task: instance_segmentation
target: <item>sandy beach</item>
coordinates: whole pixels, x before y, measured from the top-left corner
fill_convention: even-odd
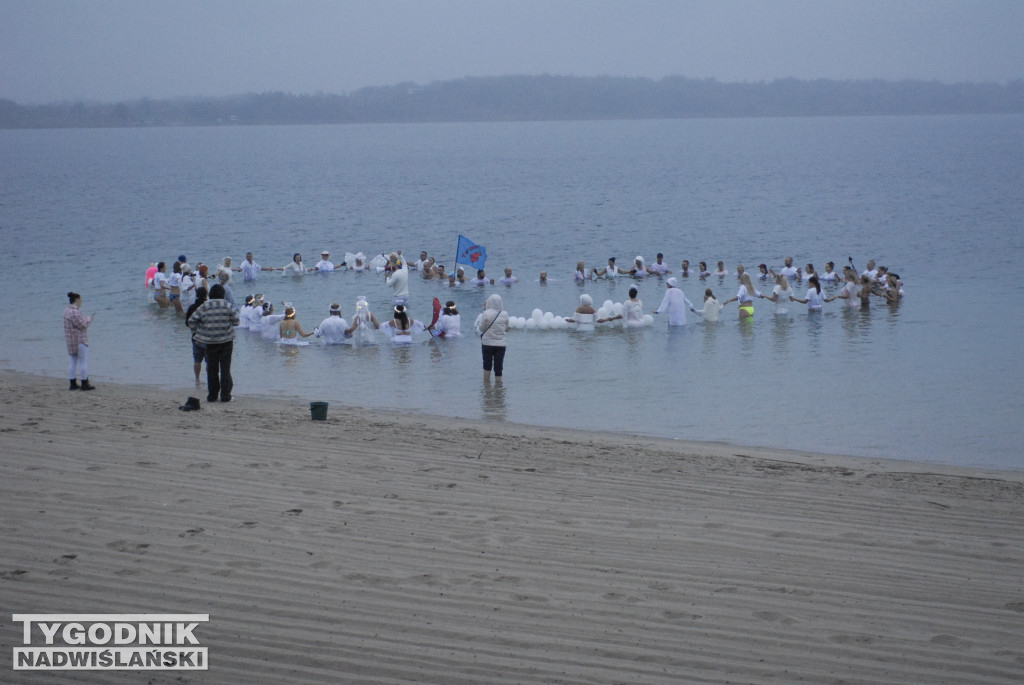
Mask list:
[[[95,392],[68,392],[64,380],[0,371],[0,509],[0,592],[6,627],[0,634],[0,681],[14,683],[657,683],[1018,683],[1024,680],[1024,472],[981,471],[915,463],[773,451],[354,409],[331,405],[326,422],[311,422],[308,402],[245,397],[190,413],[177,410],[190,393],[101,383]],[[210,651],[208,671],[12,671],[12,650],[21,645],[21,629],[10,616],[25,613],[143,613],[210,614],[196,634]]]

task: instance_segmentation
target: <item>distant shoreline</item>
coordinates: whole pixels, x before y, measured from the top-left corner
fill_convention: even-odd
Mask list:
[[[360,89],[347,94],[299,94],[271,92],[209,97],[141,99],[112,102],[63,102],[28,106],[0,98],[0,128],[83,128],[374,123],[412,123],[652,119],[999,114],[1024,113],[1024,79],[1003,83],[964,83],[946,84],[934,81],[826,80],[779,79],[771,82],[731,83],[674,76],[656,80],[644,78],[547,76],[470,77],[421,85],[410,82]]]

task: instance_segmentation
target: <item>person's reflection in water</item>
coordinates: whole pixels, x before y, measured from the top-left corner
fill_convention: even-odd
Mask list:
[[[483,417],[491,419],[505,420],[507,415],[506,396],[506,392],[504,384],[499,380],[493,385],[486,383],[481,385]]]

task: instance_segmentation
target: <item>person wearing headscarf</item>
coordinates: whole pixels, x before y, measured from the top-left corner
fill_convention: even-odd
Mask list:
[[[696,312],[695,308],[678,286],[677,278],[673,277],[666,281],[667,287],[661,303],[658,308],[654,310],[652,314],[668,313],[668,325],[673,326],[686,325],[686,309]]]

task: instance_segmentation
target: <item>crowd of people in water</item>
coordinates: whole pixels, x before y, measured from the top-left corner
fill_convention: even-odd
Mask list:
[[[471,277],[460,263],[450,270],[422,250],[417,260],[409,261],[400,251],[368,257],[362,253],[346,253],[343,261],[335,263],[326,249],[317,263],[307,268],[299,252],[281,268],[260,266],[250,251],[238,266],[227,256],[213,269],[200,262],[194,269],[183,254],[171,266],[169,275],[165,261],[152,264],[146,274],[146,287],[152,290],[152,298],[161,308],[171,308],[184,316],[193,333],[194,372],[199,383],[202,363],[205,359],[210,373],[208,346],[227,336],[226,327],[248,330],[283,345],[306,346],[312,337],[328,344],[374,344],[381,334],[395,346],[412,343],[414,334],[428,332],[432,338],[461,338],[461,318],[454,298],[440,307],[437,299],[430,323],[412,317],[408,308],[410,279],[441,282],[452,288],[498,286],[513,287],[519,280],[508,267],[501,278],[493,279],[481,268]],[[631,328],[650,326],[662,314],[670,326],[686,325],[688,311],[707,321],[717,321],[728,306],[736,302],[739,320],[752,321],[756,300],[770,300],[775,314],[787,314],[797,302],[813,314],[838,299],[845,310],[867,309],[874,298],[894,305],[903,297],[903,280],[870,259],[862,272],[854,268],[852,257],[840,272],[830,260],[820,274],[811,263],[798,268],[788,256],[778,270],[761,262],[752,276],[741,263],[732,274],[721,260],[712,272],[702,260],[694,270],[685,259],[674,273],[659,252],[652,263],[637,255],[628,267],[619,266],[614,256],[602,267],[587,267],[584,261],[577,262],[573,278],[580,288],[600,279],[659,280],[666,286],[659,307],[645,313],[636,285],[629,288],[627,300],[618,303],[608,300],[597,308],[590,293],[581,293],[576,310],[566,317],[534,309],[529,317],[512,316],[504,310],[500,294],[492,293],[472,325],[482,344],[485,378],[489,379],[492,369],[500,380],[507,329],[591,329],[603,323]],[[340,270],[381,274],[392,298],[392,308],[386,320],[372,311],[365,296],[359,296],[350,321],[343,317],[340,303],[332,303],[324,320],[310,331],[302,327],[293,306],[286,301],[279,312],[261,293],[249,293],[237,299],[233,288],[240,276],[243,287],[254,285],[261,272],[278,272],[297,278],[310,273],[328,273]],[[218,331],[204,337],[194,313],[216,309]],[[682,280],[704,284],[703,301],[696,307],[679,287]],[[727,290],[729,277],[736,277],[737,291],[733,296],[720,300],[711,285]],[[549,283],[547,271],[540,271],[537,282]],[[211,299],[218,300],[215,306],[203,307]]]
[[[447,281],[448,287],[501,285],[511,287],[519,280],[508,267],[500,279],[489,278],[482,268],[471,277],[460,264],[450,271],[423,250],[416,261],[408,261],[400,252],[367,256],[362,253],[347,253],[344,260],[335,264],[326,250],[315,265],[306,267],[299,252],[283,267],[263,267],[249,252],[239,266],[226,256],[213,270],[202,262],[193,269],[183,254],[171,266],[169,275],[165,261],[151,265],[145,277],[157,305],[184,313],[216,283],[224,288],[224,298],[239,311],[242,328],[258,331],[285,344],[303,344],[305,338],[316,336],[331,344],[351,339],[364,343],[373,342],[369,331],[383,331],[393,343],[409,342],[413,333],[428,331],[440,337],[456,337],[462,333],[454,300],[444,307],[444,316],[429,325],[408,316],[409,284],[414,272],[420,279]],[[752,318],[756,299],[772,301],[774,313],[786,314],[794,302],[806,305],[809,311],[821,311],[825,304],[840,300],[847,309],[867,308],[874,298],[893,304],[903,296],[903,283],[899,276],[869,259],[863,271],[856,271],[851,262],[839,271],[830,260],[820,274],[811,263],[797,268],[789,256],[778,271],[762,262],[753,276],[740,263],[732,274],[721,260],[712,272],[702,260],[694,270],[686,259],[675,274],[659,252],[652,263],[638,255],[628,267],[618,266],[614,256],[603,267],[588,268],[582,260],[576,264],[574,279],[580,286],[597,279],[662,279],[667,287],[659,307],[646,315],[635,288],[630,289],[629,298],[620,304],[607,301],[597,309],[589,295],[582,295],[578,309],[566,318],[534,309],[530,317],[510,317],[511,328],[559,328],[619,322],[628,328],[650,325],[657,314],[665,314],[669,325],[685,325],[687,310],[699,314],[704,321],[716,321],[724,308],[735,302],[740,320]],[[287,306],[280,314],[256,292],[237,300],[233,288],[240,274],[243,285],[253,283],[261,272],[274,271],[297,277],[313,272],[326,273],[338,270],[383,273],[391,291],[394,310],[388,320],[380,321],[361,297],[351,324],[341,317],[341,308],[336,302],[324,323],[307,333],[295,319],[295,309]],[[695,307],[678,286],[682,280],[704,282],[706,286],[700,307]],[[736,277],[738,288],[734,296],[721,300],[710,285],[725,286],[730,275]],[[541,271],[537,280],[544,285],[548,282],[548,271]],[[822,286],[839,290],[827,295]],[[343,331],[334,320],[347,323]]]

